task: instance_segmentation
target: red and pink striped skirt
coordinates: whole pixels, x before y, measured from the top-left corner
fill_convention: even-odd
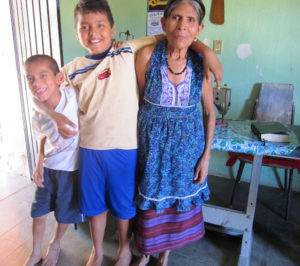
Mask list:
[[[156,253],[160,253],[166,250],[178,248],[187,244],[198,240],[204,236],[205,232],[204,222],[202,212],[202,206],[192,206],[189,212],[180,212],[173,208],[165,209],[163,213],[158,213],[154,210],[138,210],[136,218],[135,229],[135,241],[137,250],[143,254],[149,255]]]

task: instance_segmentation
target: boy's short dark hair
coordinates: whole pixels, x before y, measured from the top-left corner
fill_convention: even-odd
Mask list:
[[[74,18],[75,26],[76,28],[78,14],[84,14],[92,12],[95,13],[97,12],[102,13],[106,15],[109,22],[112,28],[114,26],[114,22],[110,7],[109,6],[106,0],[79,0],[79,1],[75,8],[74,13]]]
[[[29,64],[34,63],[40,61],[47,61],[49,64],[49,69],[56,75],[60,70],[58,65],[55,59],[48,55],[40,54],[36,54],[38,55],[29,56],[31,57],[27,58],[23,65],[25,67]]]

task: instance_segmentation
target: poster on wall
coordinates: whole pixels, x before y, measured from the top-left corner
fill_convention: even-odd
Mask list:
[[[147,28],[147,34],[149,35],[153,35],[163,33],[163,31],[161,27],[161,21],[160,23],[161,18],[163,15],[163,11],[168,1],[166,0],[148,0],[148,9]]]

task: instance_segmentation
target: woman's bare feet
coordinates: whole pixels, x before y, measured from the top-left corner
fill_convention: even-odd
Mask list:
[[[57,264],[59,255],[60,253],[60,246],[59,242],[57,243],[51,243],[49,244],[47,252],[45,258],[43,259],[42,266],[55,266]]]
[[[157,261],[157,266],[167,266],[168,262],[168,258],[170,251],[171,250],[168,250],[164,251],[165,252],[159,254],[158,263]]]
[[[138,260],[134,262],[131,266],[144,266],[148,264],[150,260],[150,255],[143,255],[141,256],[140,256]]]

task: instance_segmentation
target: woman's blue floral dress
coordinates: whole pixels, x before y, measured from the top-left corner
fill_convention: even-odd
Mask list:
[[[176,86],[168,79],[166,57],[166,41],[156,44],[152,57],[150,66],[146,73],[146,83],[143,104],[139,111],[138,128],[139,161],[138,180],[138,190],[136,198],[136,203],[141,210],[149,210],[153,209],[160,213],[166,208],[174,207],[178,211],[189,211],[191,206],[202,206],[203,200],[209,200],[209,191],[207,180],[201,185],[194,185],[193,180],[195,167],[204,150],[205,140],[202,116],[197,106],[201,101],[203,76],[202,71],[202,57],[189,49],[188,56],[188,62],[185,80]]]

